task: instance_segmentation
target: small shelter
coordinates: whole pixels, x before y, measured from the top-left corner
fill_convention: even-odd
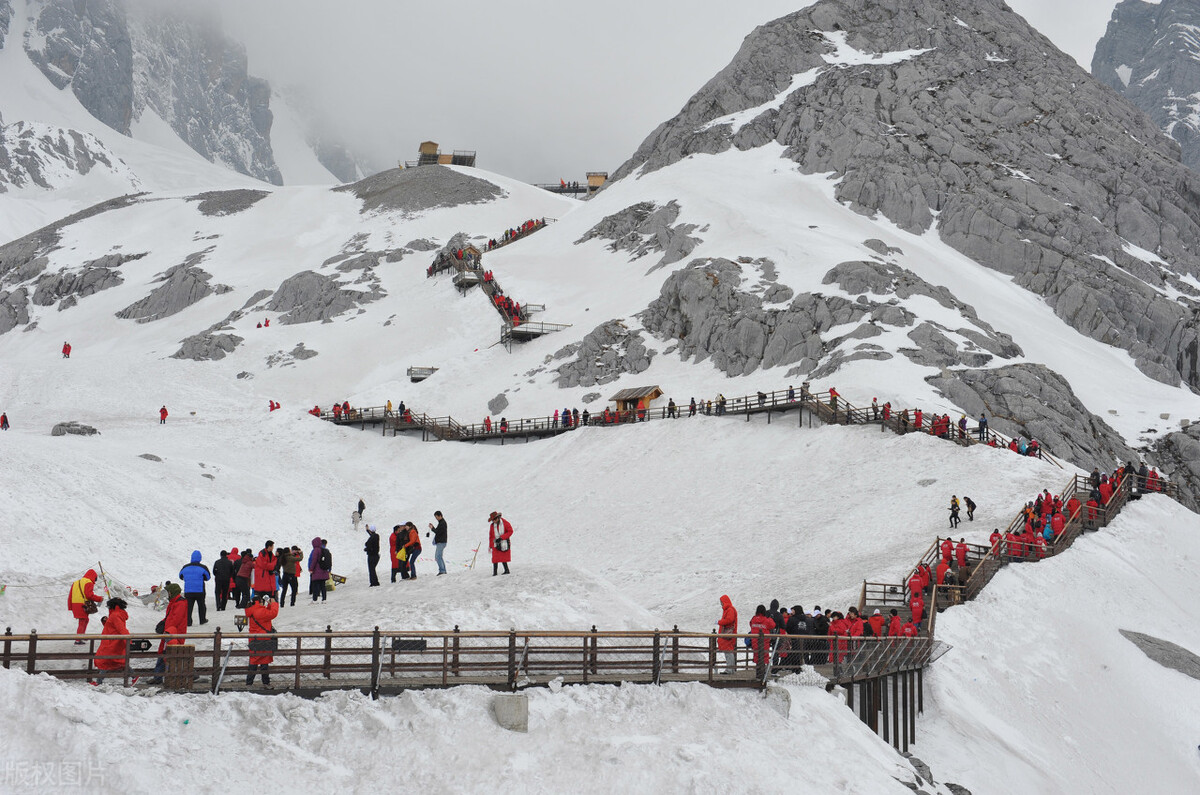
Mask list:
[[[587,172],[587,193],[590,195],[600,190],[607,181],[609,176],[607,172]]]
[[[608,399],[616,403],[617,412],[627,412],[647,409],[652,401],[663,396],[663,391],[658,385],[623,389]]]

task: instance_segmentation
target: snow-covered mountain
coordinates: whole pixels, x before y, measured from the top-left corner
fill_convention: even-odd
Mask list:
[[[1183,162],[1194,170],[1200,170],[1200,3],[1195,0],[1163,0],[1153,3],[1142,0],[1123,0],[1115,8],[1104,37],[1098,42],[1092,61],[1092,72],[1095,77],[1121,94],[1148,114],[1182,149]]]
[[[0,248],[0,401],[9,418],[0,519],[17,554],[0,561],[0,621],[17,629],[70,630],[61,598],[71,580],[99,557],[116,577],[143,586],[173,577],[191,552],[326,537],[351,581],[323,608],[287,608],[281,628],[382,627],[711,629],[719,596],[728,592],[746,619],[756,603],[843,605],[855,599],[864,580],[896,582],[944,528],[949,494],[970,494],[982,508],[961,535],[980,543],[1041,488],[1057,491],[1071,474],[1146,456],[1196,496],[1200,491],[1196,395],[1197,179],[1149,118],[1086,75],[997,0],[826,1],[755,30],[733,62],[647,140],[606,189],[580,204],[482,170],[440,166],[385,172],[347,186],[273,186],[217,168],[193,153],[122,137],[58,94],[58,107],[142,181],[136,190],[57,220]],[[129,699],[116,688],[83,689],[0,670],[0,718],[44,714],[4,752],[33,760],[91,758],[102,736],[113,787],[140,792],[205,769],[286,723],[285,768],[350,786],[393,774],[371,740],[400,733],[416,761],[413,782],[438,789],[611,790],[632,789],[905,792],[916,774],[822,689],[791,684],[792,718],[782,718],[760,699],[693,688],[573,688],[534,696],[530,741],[482,726],[485,697],[471,688],[376,703],[338,694],[310,704],[282,695],[260,721],[255,697]],[[937,619],[954,651],[931,669],[916,754],[972,792],[1185,790],[1195,773],[1197,682],[1151,661],[1117,632],[1130,628],[1200,649],[1192,587],[1200,519],[1179,505],[1152,495],[1054,560],[1004,569],[979,599]],[[312,405],[398,403],[461,422],[546,416],[563,407],[601,409],[619,388],[657,384],[677,402],[781,388],[809,380],[852,401],[989,417],[996,430],[1037,436],[1067,467],[982,447],[959,448],[923,435],[711,417],[579,431],[531,444],[431,444],[330,425],[305,414]],[[381,528],[443,510],[451,523],[451,576],[367,590],[349,512],[361,496]],[[529,218],[555,221],[483,259],[507,294],[563,329],[506,350],[499,315],[478,288],[456,292],[450,274],[426,275],[439,252],[489,240]],[[513,578],[465,568],[490,510],[515,520]],[[186,718],[209,739],[184,761],[112,728]],[[46,78],[23,54],[22,83],[0,85],[16,105]],[[26,143],[79,160],[75,137],[47,132]],[[445,765],[445,736],[492,751]],[[99,436],[49,436],[62,420],[87,422]],[[135,606],[131,628],[151,629],[159,616]],[[410,366],[438,368],[420,384],[406,377]],[[36,202],[13,189],[13,208]],[[313,754],[337,755],[332,771]]]
[[[0,238],[6,240],[70,211],[126,193],[155,188],[237,186],[238,174],[271,184],[334,184],[364,177],[359,162],[322,129],[318,113],[274,93],[266,81],[248,74],[245,49],[222,34],[218,21],[190,7],[126,0],[75,3],[70,0],[0,0],[0,123],[0,164],[17,160],[21,168],[0,165],[0,193],[40,194],[45,204],[3,202],[12,209],[0,224]],[[99,179],[91,164],[110,162]],[[71,140],[69,155],[52,139]],[[38,145],[32,143],[30,129],[38,130]]]

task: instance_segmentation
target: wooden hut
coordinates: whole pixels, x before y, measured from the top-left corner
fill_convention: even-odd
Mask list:
[[[609,176],[607,172],[587,172],[587,193],[590,195],[598,191],[607,181]]]
[[[609,399],[616,403],[616,410],[620,413],[632,412],[648,409],[652,401],[663,396],[663,392],[658,385],[623,389]]]

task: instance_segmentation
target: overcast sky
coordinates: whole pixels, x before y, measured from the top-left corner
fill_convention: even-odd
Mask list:
[[[810,4],[800,0],[691,0],[686,3],[620,0],[584,3],[561,0],[446,0],[419,4],[406,0],[211,0],[220,6],[226,29],[248,45],[251,70],[278,85],[293,82],[307,86],[322,109],[345,125],[339,133],[385,165],[414,157],[420,140],[438,140],[443,150],[476,149],[479,166],[531,182],[583,179],[585,170],[614,171],[658,124],[674,115],[698,88],[731,60],[745,36],[756,26]],[[1009,0],[1010,6],[1086,67],[1116,0]]]

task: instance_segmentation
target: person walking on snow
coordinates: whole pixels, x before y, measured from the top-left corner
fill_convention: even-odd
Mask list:
[[[433,534],[433,538],[435,549],[435,560],[438,566],[438,576],[447,574],[443,555],[447,542],[448,528],[447,523],[441,511],[439,510],[434,512],[434,517],[437,521],[436,526],[430,523],[429,527]]]
[[[408,536],[404,546],[406,553],[406,559],[409,575],[408,579],[413,580],[417,579],[416,566],[416,560],[422,550],[419,538],[419,532],[416,527],[412,522],[407,522],[406,525]]]
[[[363,548],[367,556],[367,560],[369,579],[369,587],[376,587],[380,585],[376,571],[376,567],[380,559],[380,539],[378,534],[374,525],[366,525],[368,536]]]
[[[0,413],[0,430],[7,431],[9,428],[9,422],[6,413]]]
[[[503,564],[505,576],[510,573],[509,566],[511,559],[511,552],[510,541],[513,531],[511,524],[497,511],[492,511],[489,517],[489,537],[492,550],[493,576],[498,575],[498,566]]]
[[[187,626],[193,626],[193,609],[194,605],[199,605],[199,624],[206,624],[206,588],[205,584],[210,578],[210,572],[207,566],[201,563],[202,558],[200,550],[194,550],[191,556],[191,561],[183,566],[178,575],[184,584],[183,591],[187,604]]]
[[[168,416],[168,410],[164,404],[160,409],[160,424],[165,424],[166,420]]]
[[[399,560],[398,555],[403,546],[403,538],[402,540],[403,529],[402,525],[395,525],[392,533],[389,537],[391,572],[391,582],[395,583],[397,576],[401,574],[403,563]],[[407,579],[407,569],[403,569],[404,579]]]
[[[973,521],[973,514],[976,508],[976,504],[968,497],[964,495],[964,501],[966,505],[967,509],[967,517],[969,521]]]
[[[68,342],[64,341],[62,349],[62,357],[69,360],[72,347]]]
[[[98,604],[104,600],[95,594],[94,588],[97,577],[95,570],[89,568],[83,577],[73,582],[69,594],[68,607],[71,613],[78,621],[76,634],[85,634],[89,623],[89,615],[98,611]],[[84,640],[76,640],[75,645],[84,645]]]
[[[719,598],[723,613],[717,623],[718,635],[737,635],[737,612],[726,594]],[[718,638],[717,643],[718,650],[724,654],[725,662],[725,669],[722,674],[733,674],[736,666],[736,639],[732,638]]]

